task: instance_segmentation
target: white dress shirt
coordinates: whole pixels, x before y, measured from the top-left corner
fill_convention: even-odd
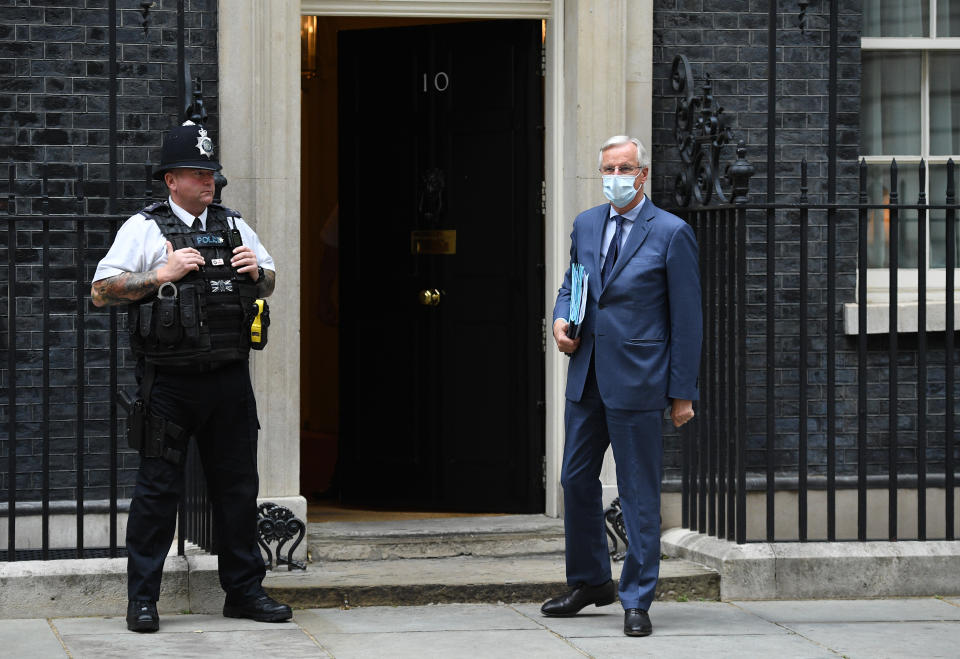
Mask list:
[[[166,240],[156,222],[145,218],[142,214],[137,213],[124,222],[108,252],[98,265],[93,282],[127,272],[148,272],[158,268],[167,262]],[[228,218],[228,222],[232,223],[240,232],[243,243],[254,251],[259,265],[266,269],[276,271],[273,259],[259,240],[255,231],[241,218]],[[168,203],[175,215],[189,227],[193,224],[194,216],[168,199]],[[200,216],[201,224],[205,231],[207,214],[206,208]]]
[[[608,220],[605,226],[601,247],[601,255],[600,266],[601,270],[614,235],[616,230],[616,223],[612,218],[618,215],[623,217],[620,246],[622,248],[625,243],[634,223],[646,201],[645,194],[640,203],[632,209],[624,213],[618,213],[610,204]]]

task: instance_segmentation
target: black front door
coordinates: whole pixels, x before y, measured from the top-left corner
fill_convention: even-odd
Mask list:
[[[481,511],[536,512],[544,510],[541,471],[543,451],[543,218],[540,207],[543,150],[542,131],[541,25],[532,21],[497,21],[340,32],[339,40],[339,108],[341,287],[341,459],[338,478],[345,502]]]

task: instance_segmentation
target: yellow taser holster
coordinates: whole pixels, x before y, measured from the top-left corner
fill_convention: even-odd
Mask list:
[[[255,350],[261,350],[265,347],[268,337],[268,329],[270,321],[269,316],[269,307],[264,299],[256,299],[254,303],[255,307],[255,316],[251,325],[251,348]]]

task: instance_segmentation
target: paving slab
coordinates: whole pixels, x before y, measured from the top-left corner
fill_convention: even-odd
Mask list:
[[[49,623],[43,619],[0,620],[0,647],[2,656],[20,659],[48,659],[68,656]]]
[[[293,622],[271,623],[263,623],[246,619],[226,618],[220,615],[202,615],[192,614],[168,615],[160,614],[161,625],[158,634],[204,632],[227,632],[297,630],[299,626]],[[70,618],[54,619],[50,622],[62,636],[101,634],[129,634],[124,617],[87,617],[83,618]]]
[[[526,659],[583,659],[583,654],[569,643],[546,630],[462,631],[398,633],[380,633],[334,634],[323,636],[322,643],[336,659],[369,659],[373,657],[389,657],[393,659],[415,659],[432,658],[455,659],[502,659],[506,657],[522,657]]]
[[[735,658],[748,657],[775,657],[779,659],[816,659],[825,658],[838,659],[838,655],[799,636],[792,634],[783,635],[693,636],[659,636],[655,628],[653,636],[638,638],[584,638],[570,639],[573,645],[589,656],[599,659],[634,659],[642,657],[670,658],[685,657]]]
[[[645,638],[623,637],[621,606],[590,607],[574,618],[547,618],[540,616],[538,604],[456,604],[300,610],[289,623],[267,624],[212,615],[162,615],[159,634],[137,634],[126,631],[123,617],[0,620],[0,656],[33,659],[68,657],[76,659],[148,658],[205,659],[246,656],[365,658],[495,657],[554,658],[589,656],[598,659],[625,657],[684,657],[688,656],[806,658],[845,656],[849,659],[960,657],[960,620],[951,617],[955,602],[931,598],[897,600],[737,602],[658,602],[652,607],[653,635]],[[916,617],[941,616],[937,619],[898,621],[897,614],[905,611]]]
[[[960,652],[960,623],[952,621],[933,622],[884,622],[792,624],[788,627],[807,638],[849,659],[922,658],[956,658]]]
[[[180,659],[208,659],[212,657],[242,657],[281,656],[292,659],[304,659],[329,656],[316,642],[299,629],[270,631],[194,632],[167,634],[160,640],[149,634],[126,633],[107,636],[101,635],[79,635],[64,637],[64,642],[74,659],[129,659],[134,656],[140,659],[169,659],[173,657]]]
[[[339,633],[367,633],[374,628],[378,632],[474,631],[479,630],[518,630],[543,629],[540,625],[519,613],[514,608],[501,604],[452,604],[403,607],[374,607],[345,610],[341,609],[317,609],[295,612],[295,619],[298,624],[312,634],[318,637]]]
[[[869,621],[878,622],[951,620],[960,620],[960,605],[933,598],[906,598],[904,599],[818,600],[786,601],[733,601],[733,605],[769,621],[783,624],[827,622],[832,623]]]
[[[204,615],[161,616],[161,630],[154,634],[139,634],[128,631],[123,617],[59,619],[52,621],[71,656],[75,659],[95,659],[164,658],[175,657],[179,659],[221,657],[258,656],[280,656],[294,658],[320,657],[329,656],[318,643],[294,623],[269,624]]]
[[[683,602],[654,603],[649,612],[656,636],[709,635],[779,635],[787,633],[784,629],[727,603]],[[623,637],[623,608],[618,604],[601,607],[587,607],[577,616],[566,618],[547,617],[540,614],[538,605],[516,604],[512,607],[554,632],[568,638],[603,637]]]

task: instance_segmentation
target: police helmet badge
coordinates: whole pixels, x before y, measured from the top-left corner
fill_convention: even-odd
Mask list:
[[[207,136],[207,132],[204,128],[200,127],[198,133],[196,148],[200,151],[200,154],[210,159],[213,155],[213,144],[211,139]]]
[[[188,120],[179,125],[172,127],[165,136],[162,144],[160,165],[154,170],[154,178],[162,180],[164,173],[172,169],[181,168],[192,168],[219,171],[221,166],[214,157],[214,146],[212,138],[203,126]]]

